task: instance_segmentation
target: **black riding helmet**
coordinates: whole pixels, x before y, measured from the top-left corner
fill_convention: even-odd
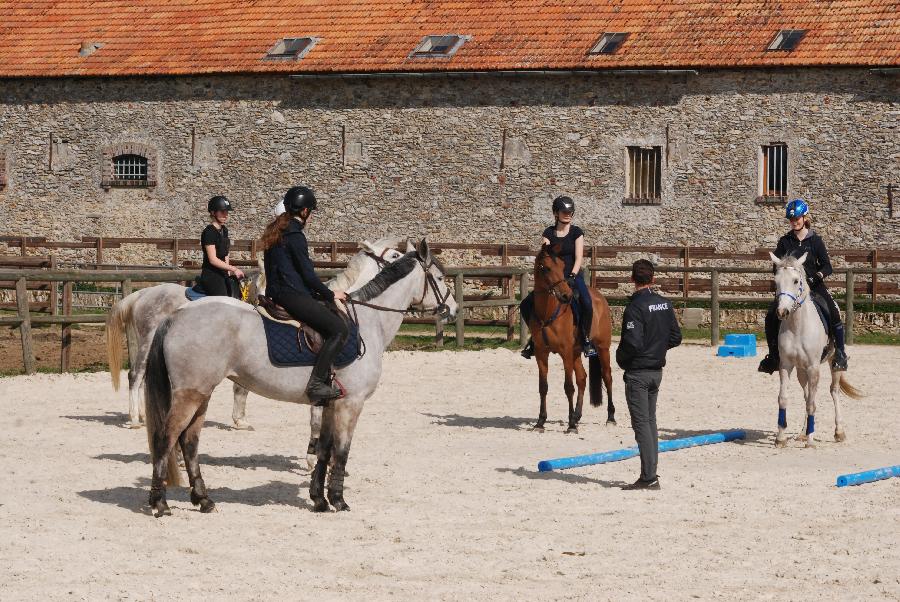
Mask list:
[[[229,200],[224,196],[219,195],[211,198],[208,202],[208,212],[212,213],[216,211],[232,211],[233,208]]]
[[[575,203],[569,196],[558,196],[553,200],[552,207],[553,214],[561,211],[563,212],[575,214]]]
[[[311,211],[317,209],[317,201],[313,192],[310,188],[303,186],[296,186],[289,189],[284,196],[284,205],[285,211],[292,215],[297,215],[303,208],[307,208]]]

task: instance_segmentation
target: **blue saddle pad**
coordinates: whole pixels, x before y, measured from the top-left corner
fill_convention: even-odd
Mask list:
[[[261,316],[265,331],[269,356],[272,363],[277,366],[311,366],[315,364],[317,354],[310,350],[302,336],[298,342],[298,329],[294,326],[273,321]],[[341,368],[350,364],[359,357],[360,343],[358,325],[351,321],[349,335],[346,342],[334,361],[335,368]]]
[[[185,296],[189,301],[193,301],[201,299],[206,297],[207,295],[199,292],[192,287],[187,287],[185,291]]]

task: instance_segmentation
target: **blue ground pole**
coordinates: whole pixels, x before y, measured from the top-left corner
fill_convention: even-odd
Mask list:
[[[640,455],[637,446],[627,448],[591,454],[540,461],[537,469],[542,472],[564,469],[623,460]],[[672,440],[659,441],[659,452],[668,452],[695,446],[725,442],[745,438],[747,433],[743,430],[732,430],[728,431]]]
[[[899,465],[843,475],[839,476],[836,483],[838,487],[852,486],[900,476],[900,465]]]

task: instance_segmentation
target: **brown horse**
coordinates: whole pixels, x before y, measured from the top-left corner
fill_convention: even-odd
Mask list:
[[[565,377],[564,389],[569,403],[568,424],[567,433],[577,433],[577,424],[581,420],[586,380],[586,374],[581,359],[581,346],[571,304],[573,292],[564,275],[564,261],[557,256],[559,246],[544,245],[535,260],[534,277],[534,311],[529,321],[529,326],[535,347],[535,354],[539,371],[540,412],[534,429],[543,432],[547,416],[546,400],[548,388],[547,378],[549,353],[557,353],[563,358]],[[606,384],[608,404],[607,424],[615,424],[615,409],[612,398],[612,376],[610,362],[610,351],[612,326],[610,310],[607,302],[601,294],[589,288],[593,303],[593,319],[590,332],[592,341],[598,352],[597,356],[589,358],[590,384],[590,400],[592,406],[602,406],[602,383]],[[573,371],[577,388],[577,403],[572,399],[576,388],[573,384]]]

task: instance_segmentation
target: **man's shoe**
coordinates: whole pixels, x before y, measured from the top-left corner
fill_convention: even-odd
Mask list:
[[[640,478],[632,484],[622,486],[621,490],[660,490],[660,485],[658,476],[650,481],[645,481]]]
[[[836,349],[832,362],[832,366],[833,370],[838,371],[846,371],[848,368],[848,357],[844,349]]]
[[[780,360],[778,355],[769,353],[760,363],[757,371],[772,374],[778,370],[780,365]]]
[[[525,347],[521,352],[521,356],[526,359],[531,359],[534,354],[534,342],[530,338]]]

